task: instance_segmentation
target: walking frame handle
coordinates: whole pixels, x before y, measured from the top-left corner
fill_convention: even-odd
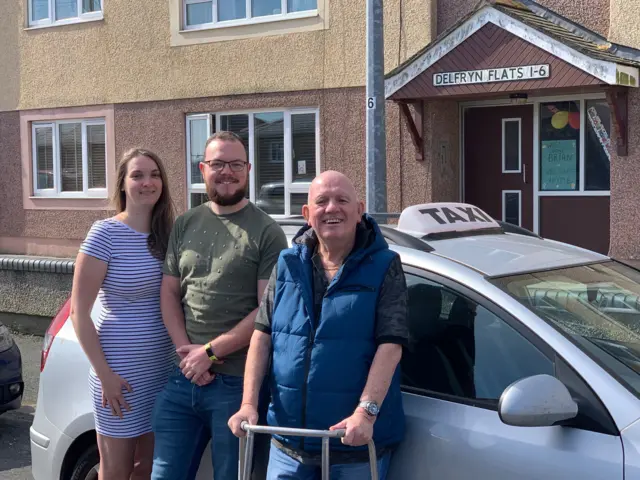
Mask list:
[[[250,480],[251,476],[254,441],[255,434],[264,434],[290,436],[315,437],[322,439],[322,459],[321,463],[322,467],[322,480],[329,480],[330,467],[329,456],[329,440],[332,438],[343,438],[346,432],[344,429],[334,430],[320,430],[252,425],[245,421],[241,423],[241,428],[248,434],[240,439],[240,451],[239,480]],[[378,480],[376,447],[372,439],[368,444],[370,467],[372,480]]]

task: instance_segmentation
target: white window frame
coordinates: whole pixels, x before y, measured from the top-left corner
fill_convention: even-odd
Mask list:
[[[249,162],[252,166],[249,178],[250,201],[254,203],[256,199],[255,154],[254,115],[264,113],[283,113],[284,119],[284,191],[285,209],[284,214],[272,214],[273,218],[285,218],[291,216],[291,194],[299,193],[307,194],[311,185],[311,181],[305,182],[293,182],[292,137],[291,116],[299,114],[315,114],[315,161],[316,174],[320,173],[320,121],[319,108],[276,108],[274,109],[260,109],[225,111],[203,114],[190,114],[186,116],[187,148],[187,208],[191,208],[191,194],[206,194],[206,187],[204,183],[198,184],[191,184],[191,154],[190,150],[191,136],[191,121],[207,119],[207,131],[211,132],[212,122],[215,122],[216,131],[220,131],[221,116],[246,114],[249,120],[248,157]]]
[[[33,14],[34,10],[33,5],[33,0],[28,0],[28,21],[27,23],[29,27],[44,27],[55,26],[103,20],[104,4],[105,0],[101,0],[101,10],[94,12],[82,13],[82,0],[77,0],[77,16],[58,20],[55,17],[55,4],[56,0],[48,0],[48,17],[45,19],[37,20],[33,20]]]
[[[222,21],[218,21],[218,2],[223,0],[181,0],[182,4],[182,27],[184,31],[217,28],[233,27],[271,22],[312,17],[318,16],[317,3],[323,0],[317,0],[316,9],[292,12],[288,12],[288,4],[287,0],[281,0],[281,13],[277,14],[254,17],[252,15],[252,0],[246,0],[246,17],[241,19],[237,19]],[[192,25],[187,25],[187,4],[207,3],[211,1],[212,5],[212,22]]]
[[[108,135],[105,119],[64,119],[66,120],[36,122],[32,122],[31,128],[32,138],[32,156],[33,188],[34,196],[38,197],[61,198],[107,198],[109,185],[106,183],[106,188],[88,188],[88,162],[87,139],[87,127],[91,126],[100,125],[104,127],[105,131],[105,176],[108,177],[108,153],[107,149],[108,141]],[[76,124],[81,123],[82,146],[83,190],[76,192],[65,192],[61,191],[60,152],[58,139],[60,126],[66,124]],[[52,141],[54,180],[53,188],[49,189],[39,189],[37,183],[38,168],[37,161],[36,128],[52,128]],[[109,182],[107,177],[104,182]]]
[[[518,226],[522,226],[522,190],[502,190],[502,221],[506,223],[506,198],[507,194],[518,194],[518,211],[519,221]]]
[[[521,118],[503,118],[502,121],[502,173],[522,173],[522,123]],[[506,123],[513,122],[518,123],[518,166],[517,170],[511,170],[507,169],[506,162]]]

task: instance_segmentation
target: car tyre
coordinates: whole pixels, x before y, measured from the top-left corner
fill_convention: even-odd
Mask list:
[[[98,469],[100,460],[98,448],[96,444],[92,444],[79,456],[77,461],[72,470],[71,474],[68,478],[68,480],[98,480]]]

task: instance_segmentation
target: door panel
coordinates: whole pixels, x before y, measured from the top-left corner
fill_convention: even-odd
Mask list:
[[[621,442],[619,437],[562,427],[538,427],[532,428],[514,427],[503,424],[495,411],[409,393],[404,393],[404,403],[407,425],[407,434],[405,440],[394,456],[389,476],[389,480],[460,480],[483,479],[518,480],[565,480],[569,479],[592,480],[623,480],[623,458]]]
[[[562,426],[535,428],[514,427],[502,423],[497,412],[499,399],[505,388],[517,380],[538,374],[558,375],[564,370],[553,360],[557,357],[550,347],[497,307],[467,291],[464,287],[449,281],[407,272],[410,342],[403,353],[402,366],[407,437],[394,456],[389,479],[507,479],[522,480],[555,479],[608,480],[623,479],[623,451],[620,437],[596,430],[588,431],[572,426]],[[581,388],[583,383],[576,374],[575,379],[565,383],[581,406],[580,416],[588,416],[594,405],[576,390],[575,380]]]
[[[512,220],[516,213],[520,221],[520,225],[528,229],[533,229],[533,106],[529,105],[512,106],[469,108],[464,111],[464,179],[465,201],[478,206],[497,219]]]

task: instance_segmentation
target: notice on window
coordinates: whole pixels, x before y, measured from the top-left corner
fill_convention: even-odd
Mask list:
[[[562,191],[571,190],[576,190],[577,184],[577,155],[576,140],[550,140],[541,142],[541,190],[558,190]]]
[[[297,162],[298,175],[305,175],[306,173],[306,162],[305,160],[301,160]]]

